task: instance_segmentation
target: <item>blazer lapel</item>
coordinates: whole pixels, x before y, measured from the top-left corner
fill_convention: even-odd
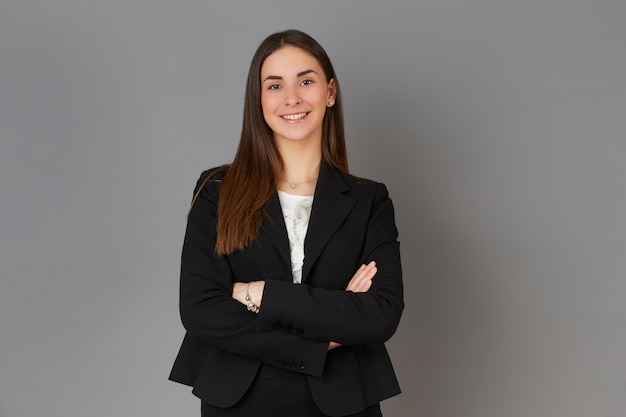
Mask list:
[[[323,250],[327,242],[347,217],[355,203],[355,199],[342,194],[351,189],[339,173],[322,161],[310,218],[305,241],[305,256],[303,269],[302,282],[306,282],[313,265]]]
[[[289,267],[288,270],[291,271],[291,264],[289,243],[288,236],[280,203],[277,193],[275,191],[270,200],[267,209],[267,213],[269,218],[264,221],[262,227],[265,232],[268,235],[283,259]]]

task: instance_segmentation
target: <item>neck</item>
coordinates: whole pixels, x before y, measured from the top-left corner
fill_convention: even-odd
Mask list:
[[[313,146],[303,143],[294,142],[292,143],[279,145],[279,149],[283,163],[283,169],[279,176],[282,179],[291,183],[298,183],[316,178],[319,172],[320,163],[322,156],[321,146],[317,144]]]

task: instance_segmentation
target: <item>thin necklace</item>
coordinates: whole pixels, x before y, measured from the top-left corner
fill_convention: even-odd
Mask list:
[[[310,179],[295,183],[290,182],[283,178],[280,178],[289,185],[291,189],[295,189],[297,186],[314,180],[318,178],[318,175],[314,176],[316,177],[310,178]]]

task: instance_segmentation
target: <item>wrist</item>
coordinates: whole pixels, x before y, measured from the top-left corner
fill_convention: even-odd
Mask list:
[[[249,283],[250,287],[249,288],[249,294],[252,302],[257,306],[261,307],[264,289],[265,281],[254,281]]]
[[[245,300],[248,311],[250,311],[257,314],[259,313],[259,305],[255,303],[250,295],[250,283],[246,283],[246,288],[244,300]]]

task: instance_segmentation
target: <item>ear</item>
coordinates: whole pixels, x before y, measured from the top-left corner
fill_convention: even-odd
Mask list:
[[[334,78],[333,78],[329,81],[328,88],[327,107],[331,107],[335,104],[337,91],[336,87],[336,83]]]

